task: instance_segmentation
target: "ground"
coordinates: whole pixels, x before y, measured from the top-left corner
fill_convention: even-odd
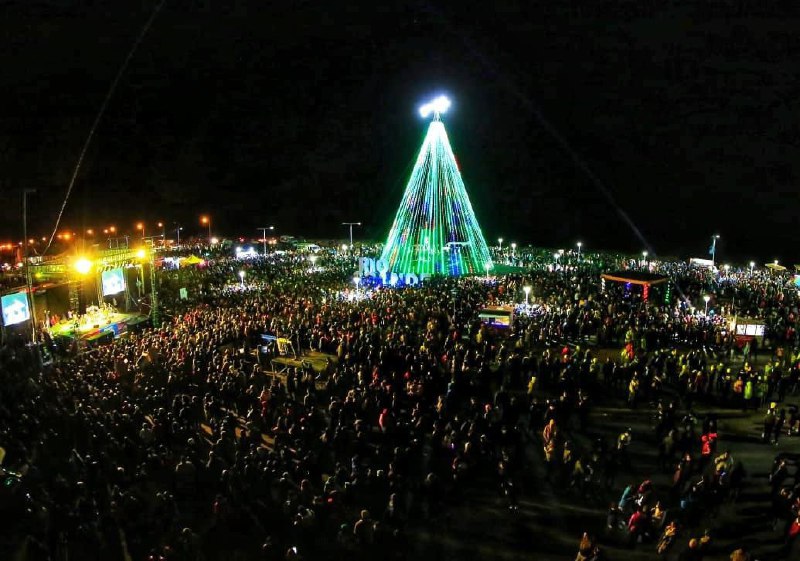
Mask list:
[[[494,481],[487,481],[485,486],[473,490],[468,501],[450,509],[445,519],[418,527],[415,533],[420,556],[432,559],[456,559],[467,561],[474,559],[523,560],[571,560],[575,558],[582,533],[588,531],[598,534],[608,559],[632,561],[658,559],[655,543],[639,544],[632,549],[627,548],[619,535],[609,534],[605,529],[607,503],[587,502],[572,492],[557,491],[544,482],[544,470],[538,449],[540,442],[537,434],[534,441],[527,441],[528,471],[525,475],[518,513],[510,512]],[[769,515],[770,506],[768,476],[773,461],[777,453],[800,454],[800,437],[783,437],[778,446],[760,443],[763,409],[745,414],[739,410],[697,406],[694,410],[700,418],[707,412],[718,413],[720,438],[718,451],[728,450],[743,463],[748,475],[743,493],[736,504],[725,504],[715,518],[705,515],[700,525],[683,531],[667,555],[667,559],[676,559],[691,537],[698,537],[709,527],[714,537],[707,561],[728,560],[731,551],[744,545],[761,560],[774,558],[782,542],[778,534],[772,530]],[[593,435],[616,436],[627,427],[632,428],[634,437],[631,447],[631,466],[621,471],[609,499],[617,502],[625,485],[652,478],[659,496],[665,496],[672,477],[657,470],[655,437],[652,425],[652,410],[646,403],[632,411],[621,400],[613,399],[603,406],[596,406],[590,415],[589,432]],[[800,403],[800,397],[789,397],[787,403]]]

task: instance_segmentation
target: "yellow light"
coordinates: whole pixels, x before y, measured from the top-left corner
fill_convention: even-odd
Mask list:
[[[136,228],[140,230],[142,230],[144,226],[143,225],[141,222],[139,223],[137,223]]]
[[[147,253],[145,249],[138,249],[136,252],[136,254],[137,258],[142,259],[143,259],[146,257]]]
[[[88,234],[86,235],[93,235],[94,233],[93,229],[87,229],[86,233]]]
[[[111,233],[115,233],[116,232],[116,228],[115,226],[111,226],[110,225],[109,230]]]
[[[74,264],[76,271],[81,274],[86,274],[90,271],[92,267],[92,262],[85,258],[79,258]]]
[[[202,216],[201,219],[201,223],[205,225],[206,224],[208,224],[209,220],[209,218],[205,216]]]
[[[31,239],[28,240],[28,243],[32,245],[33,244],[35,243],[35,240],[31,238]]]
[[[163,227],[163,223],[162,222],[158,222],[158,227],[161,228]]]

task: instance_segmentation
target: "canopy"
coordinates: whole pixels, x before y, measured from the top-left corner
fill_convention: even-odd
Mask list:
[[[668,277],[661,275],[640,271],[614,271],[616,272],[605,273],[601,275],[602,279],[618,282],[629,283],[639,285],[651,286],[667,282],[668,281]]]
[[[776,263],[769,263],[765,265],[765,267],[773,271],[778,272],[782,272],[787,270],[785,266],[780,265]]]
[[[201,258],[194,255],[190,255],[190,256],[182,260],[181,263],[184,264],[194,265],[199,264],[204,262],[205,261]]]

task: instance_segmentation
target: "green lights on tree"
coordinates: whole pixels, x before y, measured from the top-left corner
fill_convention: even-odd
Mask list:
[[[481,231],[468,196],[437,107],[432,104],[433,120],[430,124],[381,256],[388,264],[391,272],[436,275],[482,274],[487,271],[486,266],[493,267],[488,247]]]

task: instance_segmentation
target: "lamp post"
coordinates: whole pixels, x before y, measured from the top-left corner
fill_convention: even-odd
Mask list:
[[[141,236],[143,240],[145,237],[145,227],[144,223],[140,222],[136,224],[136,229],[141,231]]]
[[[175,245],[180,246],[180,233],[182,230],[184,228],[179,226],[177,227],[176,228],[177,241]]]
[[[27,292],[30,303],[31,320],[32,340],[33,344],[37,342],[35,305],[34,296],[32,290],[32,283],[28,253],[28,243],[24,243],[24,253],[23,251]],[[35,192],[35,189],[23,189],[23,240],[28,240],[27,229],[27,199],[28,195]]]
[[[522,287],[525,294],[525,301],[526,309],[529,305],[529,295],[531,291],[531,286],[527,286]]]
[[[579,241],[576,243],[577,247],[577,255],[579,261],[581,257],[581,255],[582,242],[580,241]]]
[[[707,317],[708,313],[708,307],[710,299],[710,297],[709,295],[705,295],[704,294],[703,299],[705,303],[705,314]]]
[[[754,261],[750,261],[749,265],[750,271],[750,276],[754,275],[753,274],[755,264]]]
[[[712,266],[714,265],[715,261],[716,249],[716,245],[717,241],[720,237],[720,235],[714,234],[716,235],[712,235],[712,244],[710,250],[710,251],[712,258]]]
[[[647,251],[643,251],[642,254],[643,262],[643,266],[646,267],[647,265],[647,261],[648,253]]]
[[[499,239],[498,237],[498,250],[501,254],[502,252],[502,245],[504,240],[501,236]]]
[[[267,246],[266,231],[269,230],[274,230],[274,226],[270,226],[266,227],[258,227],[257,229],[262,231],[263,250],[265,257],[267,254]]]
[[[491,264],[487,262],[484,266],[485,267],[486,275],[486,280],[489,280],[489,272],[491,268]]]
[[[514,242],[511,243],[512,255],[512,259],[516,258],[515,257],[515,251],[517,246],[518,245]]]
[[[238,275],[239,275],[241,283],[241,288],[243,289],[245,288],[244,279],[246,274],[245,271],[239,271]]]
[[[165,226],[163,222],[158,222],[157,226],[161,229],[162,229],[162,236],[161,234],[162,240],[162,247],[165,247],[166,245]]]
[[[211,235],[211,218],[208,216],[203,215],[205,216],[201,216],[201,224],[206,225],[207,225],[208,229],[208,239],[210,245],[210,241],[212,236]]]
[[[344,225],[349,226],[350,246],[351,250],[353,246],[353,226],[361,226],[361,222],[343,222],[342,225]]]

